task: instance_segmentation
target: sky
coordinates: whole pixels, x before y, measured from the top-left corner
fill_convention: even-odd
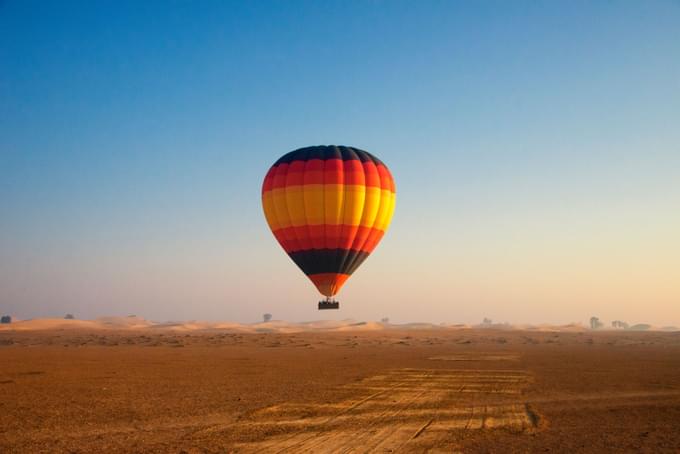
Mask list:
[[[20,318],[135,314],[154,320],[229,320],[255,323],[266,312],[285,320],[339,319],[477,323],[484,317],[508,323],[584,323],[590,318],[680,326],[680,1],[420,1],[64,2],[3,0],[0,4],[0,312]],[[270,165],[289,150],[319,144],[349,145],[372,152],[388,165],[397,183],[397,204],[390,231],[338,295],[342,310],[317,312],[318,292],[281,249],[267,227],[259,200],[262,180]]]

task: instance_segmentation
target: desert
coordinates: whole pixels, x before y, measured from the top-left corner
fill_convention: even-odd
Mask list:
[[[593,331],[575,326],[531,329],[358,322],[262,323],[246,325],[234,323],[152,323],[137,317],[113,317],[90,321],[46,319],[15,322],[0,329],[0,451],[9,453],[88,452],[174,452],[178,453],[269,452],[678,452],[680,445],[680,332]]]
[[[0,454],[449,453],[680,453],[680,0],[618,1],[273,0],[187,1],[0,0]]]

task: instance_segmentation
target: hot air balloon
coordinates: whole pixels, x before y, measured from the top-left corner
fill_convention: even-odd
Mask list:
[[[284,250],[326,298],[319,303],[319,309],[337,309],[340,305],[333,298],[352,274],[375,248],[389,226],[395,206],[396,197],[394,180],[385,164],[368,152],[356,148],[343,146],[312,146],[291,151],[276,161],[266,174],[262,189],[262,201],[265,217],[275,237]]]

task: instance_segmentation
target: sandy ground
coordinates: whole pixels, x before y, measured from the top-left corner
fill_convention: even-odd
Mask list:
[[[171,453],[236,452],[646,452],[680,452],[680,332],[565,332],[451,328],[445,329],[379,329],[373,325],[335,326],[331,329],[259,329],[200,328],[157,329],[132,320],[130,326],[75,324],[0,330],[0,453],[79,452],[167,452]]]

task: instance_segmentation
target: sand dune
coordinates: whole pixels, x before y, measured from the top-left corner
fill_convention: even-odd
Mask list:
[[[137,316],[124,317],[108,316],[98,318],[94,320],[81,320],[67,319],[47,318],[23,320],[15,321],[10,324],[0,325],[0,330],[12,330],[25,331],[38,330],[73,329],[145,329],[154,326],[154,323]]]
[[[213,322],[199,321],[177,322],[153,322],[137,316],[123,317],[108,316],[90,320],[74,320],[47,318],[41,319],[20,320],[7,325],[0,325],[0,330],[32,331],[73,329],[108,330],[164,330],[184,332],[214,330],[242,333],[290,333],[316,331],[361,331],[382,330],[398,326],[402,329],[416,328],[425,329],[436,325],[417,324],[407,325],[392,325],[375,322],[358,322],[354,320],[345,320],[339,321],[325,320],[306,322],[290,322],[277,320],[273,321],[249,324],[244,324],[233,322]]]
[[[157,322],[134,316],[106,316],[91,320],[73,320],[50,318],[19,320],[9,324],[0,325],[0,331],[32,331],[77,329],[100,330],[143,330],[187,332],[216,330],[237,333],[271,333],[336,332],[400,330],[461,330],[478,329],[501,330],[516,330],[546,332],[581,332],[590,331],[586,326],[574,323],[566,325],[550,325],[546,324],[536,325],[523,324],[519,325],[504,324],[482,325],[416,323],[395,324],[378,322],[364,322],[351,319],[341,320],[322,320],[303,322],[292,322],[277,320],[248,324],[225,321],[215,322],[197,321]],[[651,327],[648,331],[671,331],[678,329],[674,327],[659,328]]]

